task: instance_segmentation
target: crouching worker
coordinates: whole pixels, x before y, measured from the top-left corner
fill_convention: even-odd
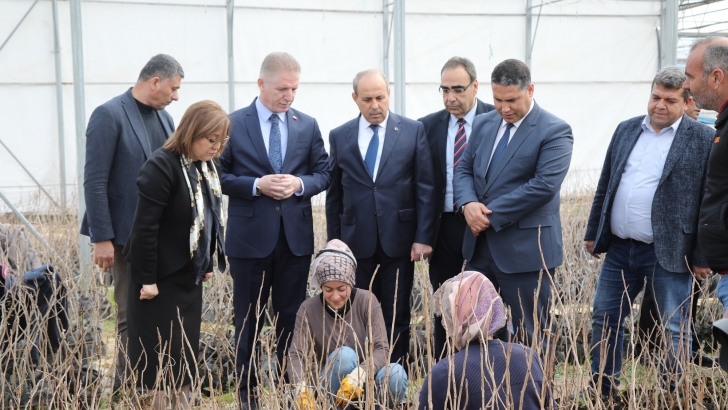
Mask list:
[[[368,395],[367,399],[389,407],[396,406],[404,401],[409,378],[400,364],[389,364],[389,348],[385,325],[379,301],[371,292],[354,287],[357,262],[348,246],[339,240],[332,240],[317,255],[314,261],[314,275],[311,285],[322,288],[322,293],[305,301],[298,310],[292,342],[289,354],[288,375],[294,386],[295,409],[329,408],[330,403],[335,403],[338,408],[346,408],[349,404],[362,400],[366,389]],[[370,388],[364,387],[367,382],[371,383]]]
[[[480,272],[466,271],[444,282],[434,296],[435,314],[441,316],[446,331],[457,352],[436,364],[425,380],[419,398],[419,409],[491,409],[495,410],[516,409],[528,410],[551,409],[554,405],[550,388],[544,386],[542,368],[538,354],[525,346],[492,339],[492,335],[506,324],[506,311],[502,300],[492,283]]]

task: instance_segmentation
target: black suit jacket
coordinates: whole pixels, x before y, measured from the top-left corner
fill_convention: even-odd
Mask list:
[[[422,124],[390,112],[376,180],[372,180],[366,168],[358,143],[359,116],[330,132],[330,153],[331,185],[326,196],[326,212],[328,239],[341,239],[350,247],[356,258],[367,258],[374,255],[378,239],[384,251],[390,257],[408,257],[413,243],[433,244],[434,199],[432,163]]]
[[[437,238],[441,220],[441,215],[444,205],[447,179],[447,159],[446,161],[448,126],[450,118],[450,114],[445,108],[443,110],[433,113],[419,119],[425,127],[426,136],[429,144],[433,166],[434,176],[435,210],[437,217],[434,230],[434,237]],[[486,113],[496,109],[493,105],[485,103],[478,99],[476,106],[476,115]]]

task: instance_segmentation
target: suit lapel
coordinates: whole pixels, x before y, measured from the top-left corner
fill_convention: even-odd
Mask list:
[[[389,115],[389,119],[387,122],[384,144],[377,173],[378,176],[383,169],[398,139],[401,134],[400,120],[398,116],[390,112]]]
[[[122,106],[131,124],[135,134],[143,149],[146,159],[151,155],[151,148],[147,132],[140,113],[133,96],[132,96],[130,89],[124,95],[122,99]]]
[[[165,118],[162,118],[162,115],[158,112],[160,111],[156,111],[157,116],[161,123],[165,132],[167,139],[172,133],[172,131],[168,122]]]
[[[481,178],[485,178],[486,173],[499,127],[502,121],[502,117],[498,116],[494,116],[492,120],[484,124],[483,128],[479,131],[480,137],[483,141],[481,145],[482,148],[479,151],[479,159],[476,154],[477,163],[475,168],[474,166],[475,175]]]
[[[265,146],[260,126],[260,122],[257,111],[255,108],[255,100],[252,105],[252,109],[247,114],[245,118],[245,122],[248,134],[251,140],[252,145],[254,146],[261,160],[261,163],[265,164],[265,165],[271,174],[275,173],[270,162]]]
[[[615,153],[616,163],[613,174],[617,178],[612,178],[615,184],[618,184],[620,180],[628,159],[638,139],[642,133],[642,127],[641,129],[642,120],[636,126],[628,130],[623,138],[625,139],[619,151]]]
[[[292,109],[288,109],[286,113],[286,119],[288,130],[288,134],[286,152],[285,157],[283,163],[283,169],[287,169],[287,165],[290,165],[291,159],[296,145],[297,139],[299,135],[298,118],[292,111]]]
[[[686,115],[684,113],[682,123],[675,132],[674,138],[665,161],[661,178],[658,184],[658,189],[670,173],[682,155],[685,150],[685,146],[687,143],[687,139],[685,135],[692,125],[685,119]]]
[[[433,134],[437,136],[437,148],[439,153],[438,157],[440,164],[439,168],[442,173],[444,178],[447,178],[447,160],[446,156],[447,154],[448,132],[449,118],[450,114],[446,109],[444,114],[441,118],[436,130],[435,129]]]
[[[504,152],[500,158],[486,181],[486,191],[506,166],[513,155],[533,131],[537,123],[540,112],[539,106],[534,103],[534,107],[530,114],[526,116],[508,143]]]
[[[360,116],[351,122],[349,127],[347,130],[347,138],[348,148],[351,154],[360,165],[360,168],[365,176],[370,180],[369,175],[360,150],[358,141],[359,135],[359,124]]]

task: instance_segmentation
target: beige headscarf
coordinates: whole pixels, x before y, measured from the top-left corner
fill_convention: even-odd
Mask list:
[[[355,284],[357,262],[348,245],[337,239],[328,242],[324,248],[316,256],[314,263],[314,275],[311,281],[311,286],[318,288],[325,283],[329,281],[340,281],[348,284],[354,288]]]
[[[435,293],[435,314],[442,317],[443,324],[449,336],[453,338],[456,349],[460,350],[473,340],[477,338],[485,339],[503,327],[506,322],[506,314],[504,305],[501,298],[491,282],[481,273],[473,271],[466,271],[446,281]]]

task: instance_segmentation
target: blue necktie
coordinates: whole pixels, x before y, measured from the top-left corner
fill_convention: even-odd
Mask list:
[[[282,157],[281,134],[279,124],[280,119],[277,114],[273,113],[270,117],[271,125],[269,140],[269,159],[275,173],[280,174],[282,170],[282,164],[283,162]]]
[[[495,167],[505,151],[507,147],[510,137],[510,132],[513,125],[512,123],[506,123],[506,129],[504,134],[498,143],[496,147],[490,162],[488,169],[486,173],[486,180],[488,179],[488,175]]]
[[[373,135],[368,146],[365,157],[365,164],[370,176],[373,180],[374,178],[375,167],[379,144],[378,125],[370,125],[370,127],[373,131]]]

